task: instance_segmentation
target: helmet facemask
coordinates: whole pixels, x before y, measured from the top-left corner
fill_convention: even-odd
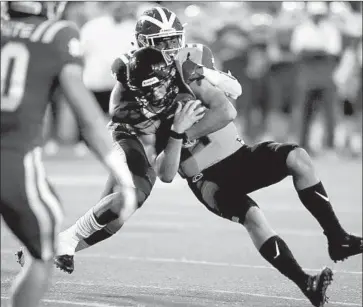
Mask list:
[[[48,2],[47,13],[47,17],[50,19],[61,19],[66,7],[67,3],[67,1],[50,1]]]
[[[165,30],[160,33],[147,35],[143,34],[139,34],[137,38],[139,45],[144,47],[148,47],[152,46],[160,50],[167,64],[170,65],[179,50],[185,47],[185,38],[184,31],[177,31],[173,29],[171,31]]]

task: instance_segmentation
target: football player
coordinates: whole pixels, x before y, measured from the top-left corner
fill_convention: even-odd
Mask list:
[[[130,63],[134,60],[131,52],[116,59],[112,67],[112,72],[117,81],[111,95],[110,102],[110,110],[112,117],[111,125],[116,146],[120,147],[125,151],[130,169],[137,189],[139,206],[143,204],[150,194],[156,179],[155,169],[151,164],[154,159],[145,143],[141,143],[138,135],[143,134],[154,134],[152,128],[158,125],[153,122],[159,120],[157,113],[161,111],[154,109],[149,104],[147,108],[140,108],[141,104],[136,99],[136,91],[129,88]],[[55,262],[61,269],[71,273],[74,268],[74,253],[97,243],[115,234],[122,227],[122,222],[118,218],[119,206],[122,200],[112,177],[110,177],[105,189],[104,195],[98,204],[81,218],[72,226],[59,235],[60,244]],[[208,104],[209,111],[206,117],[186,132],[189,139],[196,139],[222,128],[234,119],[236,112],[228,98],[237,98],[241,93],[241,86],[233,76],[226,74],[215,69],[213,56],[209,48],[200,44],[190,44],[188,49],[194,60],[203,64],[201,71],[209,82],[202,81],[204,85],[192,90],[199,92],[204,91],[200,95],[203,99],[204,104]],[[178,17],[172,12],[165,8],[157,7],[144,12],[138,21],[135,30],[136,40],[139,48],[151,46],[161,51],[167,63],[171,63],[178,51],[185,47],[184,38],[184,28]],[[92,227],[91,222],[94,216],[103,221],[103,215],[112,216],[116,219],[110,223],[103,223],[103,227]],[[78,225],[85,223],[91,225],[87,234],[83,233]],[[145,77],[145,72],[141,68],[137,70],[140,78]],[[195,85],[193,81],[190,85],[192,89]],[[145,129],[144,125],[149,126],[149,131]],[[222,91],[215,91],[218,86]],[[143,103],[148,100],[144,98]]]
[[[207,111],[201,120],[190,128],[176,124],[177,116],[172,117],[174,101],[178,101],[181,93],[194,95],[204,103],[204,89],[212,90],[211,85],[202,74],[201,65],[194,64],[190,49],[184,47],[176,57],[176,71],[168,66],[163,57],[156,55],[154,49],[139,50],[130,61],[128,68],[128,89],[133,92],[136,103],[121,107],[118,114],[126,125],[119,124],[117,130],[131,129],[154,159],[153,167],[161,180],[170,183],[178,171],[188,182],[190,187],[198,199],[211,211],[220,216],[245,226],[261,255],[283,274],[296,283],[314,306],[323,306],[326,300],[326,290],[332,279],[332,271],[325,267],[319,274],[312,276],[306,273],[297,262],[285,242],[268,224],[257,204],[246,194],[278,182],[290,174],[293,178],[295,187],[302,202],[318,221],[328,239],[330,257],[335,261],[342,260],[348,257],[362,252],[362,239],[346,233],[335,215],[323,186],[316,174],[310,158],[305,151],[295,144],[280,144],[272,142],[261,143],[252,147],[245,145],[237,133],[236,128],[231,122],[205,137],[188,138],[187,131],[201,123],[208,117],[210,103],[216,103],[212,97],[206,102]],[[160,79],[168,85],[163,97],[155,100],[155,93],[159,94]],[[213,98],[220,92],[217,100],[222,99],[223,93],[214,87]],[[180,79],[175,72],[183,72]]]
[[[122,191],[124,207],[120,216],[126,217],[131,208],[136,207],[136,197],[132,177],[127,165],[125,156],[120,149],[117,153],[113,148],[113,143],[105,126],[102,114],[94,98],[86,89],[82,82],[82,61],[78,30],[71,22],[58,20],[65,6],[64,2],[40,2],[1,2],[1,163],[1,190],[0,213],[11,230],[26,247],[32,259],[17,277],[12,286],[10,301],[10,305],[16,307],[37,307],[46,289],[51,271],[55,248],[55,236],[59,231],[63,215],[63,211],[46,177],[41,159],[42,133],[43,119],[48,102],[57,85],[61,87],[78,117],[84,136],[91,148],[123,187]]]
[[[191,146],[185,146],[182,141],[185,137],[185,131],[177,130],[171,125],[168,146],[158,156],[157,171],[159,178],[165,182],[171,182],[178,172],[187,180],[190,188],[198,199],[212,212],[222,217],[241,224],[246,228],[255,246],[263,257],[273,266],[297,285],[311,302],[315,306],[323,306],[326,301],[326,290],[332,279],[332,271],[328,268],[324,268],[319,274],[312,276],[306,273],[297,262],[284,240],[270,227],[258,205],[247,194],[274,184],[291,175],[296,192],[302,203],[319,223],[328,242],[328,252],[333,262],[341,261],[353,255],[361,254],[363,250],[363,242],[362,238],[347,233],[335,214],[325,189],[317,174],[311,159],[306,151],[297,145],[288,143],[265,142],[250,146],[246,145],[238,135],[235,125],[231,123],[217,131],[199,139]],[[195,78],[200,66],[188,59],[184,62],[183,52],[190,54],[186,47],[176,56],[176,61],[182,58],[181,66],[184,80],[188,84]],[[159,135],[154,135],[156,144]]]

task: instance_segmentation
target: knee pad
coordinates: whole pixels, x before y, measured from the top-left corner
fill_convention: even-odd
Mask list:
[[[244,225],[247,212],[252,207],[258,207],[257,203],[248,196],[246,195],[239,195],[235,193],[228,193],[228,196],[222,194],[217,196],[220,198],[220,203],[225,205],[219,206],[220,211],[222,217],[226,218],[234,222]]]

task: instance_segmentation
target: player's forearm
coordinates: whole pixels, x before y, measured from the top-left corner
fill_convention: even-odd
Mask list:
[[[169,183],[173,180],[177,173],[179,168],[181,151],[182,145],[182,139],[177,139],[170,137],[168,141],[167,145],[163,152],[161,152],[157,158],[157,174],[161,181]]]
[[[242,93],[242,88],[240,84],[237,79],[232,76],[231,74],[227,74],[223,72],[203,67],[203,74],[205,77],[210,83],[218,88],[234,99],[238,98]]]
[[[212,133],[217,131],[223,128],[235,119],[236,115],[236,111],[234,107],[228,102],[227,103],[219,105],[214,106],[207,110],[203,118],[186,131],[187,136],[189,140],[194,140]]]

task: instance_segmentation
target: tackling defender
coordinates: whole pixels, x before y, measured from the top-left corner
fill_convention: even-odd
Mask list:
[[[42,133],[43,119],[48,102],[57,86],[61,87],[77,115],[85,137],[91,148],[123,187],[124,205],[121,216],[125,215],[136,206],[136,198],[132,178],[124,157],[121,152],[114,152],[112,141],[105,126],[102,114],[95,100],[82,84],[82,60],[78,42],[80,36],[77,29],[71,22],[58,20],[64,9],[66,3],[18,2],[1,2],[1,151],[1,190],[0,213],[11,230],[26,247],[31,257],[25,269],[20,272],[12,286],[10,304],[14,307],[36,307],[46,290],[51,271],[55,248],[55,236],[59,231],[63,216],[63,211],[53,189],[47,179],[41,159]]]
[[[128,63],[132,58],[132,52],[121,56],[113,62],[112,71],[117,81],[110,98],[111,127],[115,143],[125,151],[130,169],[137,189],[139,206],[140,208],[150,194],[156,179],[153,163],[154,158],[148,150],[147,144],[140,142],[139,134],[153,134],[154,121],[160,121],[158,111],[150,109],[145,113],[136,99],[136,92],[129,89],[128,70]],[[122,227],[122,221],[118,220],[119,205],[122,204],[117,188],[112,177],[110,177],[102,198],[99,203],[82,217],[72,226],[59,235],[60,245],[55,262],[61,269],[71,273],[74,268],[74,253],[97,243],[112,236]],[[212,53],[207,47],[200,44],[190,44],[191,52],[197,56],[204,66],[204,73],[210,82],[206,83],[202,95],[205,105],[210,101],[208,116],[199,123],[186,131],[189,138],[194,139],[204,136],[223,127],[235,117],[235,111],[227,97],[237,98],[241,93],[241,87],[237,80],[231,76],[215,69]],[[144,12],[137,23],[135,28],[136,38],[139,48],[146,46],[153,46],[161,51],[169,64],[181,48],[185,47],[184,36],[184,27],[176,15],[168,9],[157,7]],[[90,224],[88,234],[79,232],[81,224]],[[114,217],[114,222],[109,223],[105,222],[105,217]],[[223,93],[215,90],[215,86],[222,89]],[[94,218],[98,224],[90,223]],[[195,91],[201,91],[199,86]],[[141,74],[145,73],[140,69]]]

